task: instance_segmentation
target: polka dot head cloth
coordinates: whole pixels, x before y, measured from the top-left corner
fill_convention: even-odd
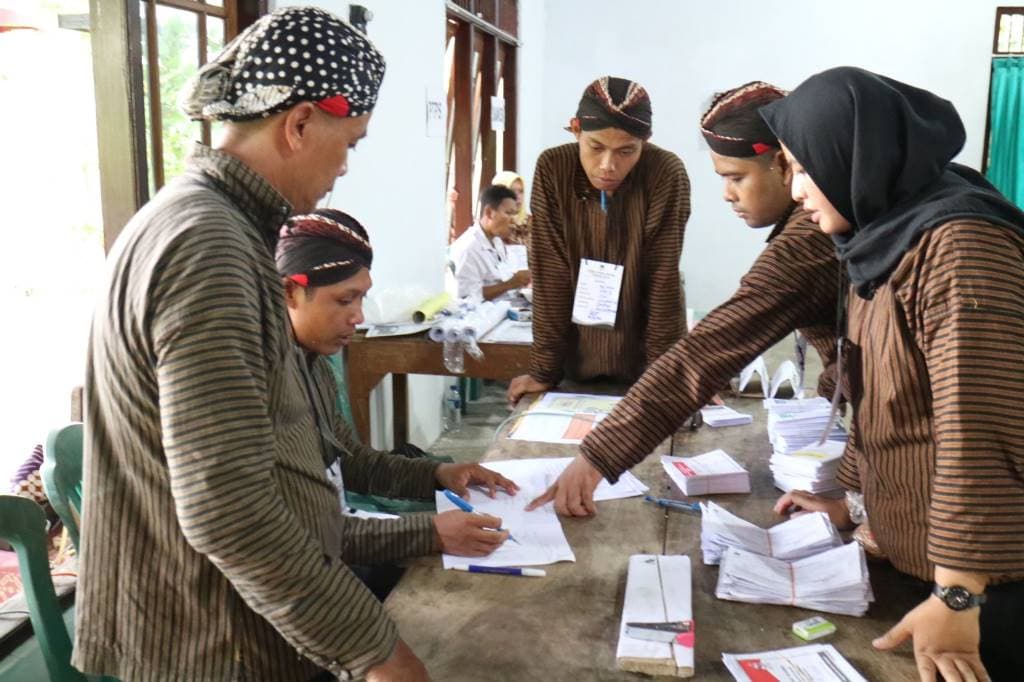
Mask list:
[[[233,40],[186,84],[179,98],[179,106],[191,120],[216,120],[241,121],[267,117],[305,101],[314,102],[323,110],[340,117],[365,115],[373,110],[385,70],[384,57],[363,33],[328,12],[313,7],[286,7],[262,17]]]

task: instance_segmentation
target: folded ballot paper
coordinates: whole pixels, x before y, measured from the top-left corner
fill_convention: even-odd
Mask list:
[[[736,493],[750,493],[749,472],[724,451],[719,449],[693,457],[661,456],[661,463],[672,480],[684,495],[691,496],[700,495]]]
[[[701,413],[704,423],[713,428],[750,424],[752,421],[752,416],[732,409],[724,405],[710,405],[701,409]]]
[[[690,678],[694,673],[694,636],[692,615],[691,568],[689,556],[681,555],[634,555],[630,557],[616,657],[618,669],[632,672]],[[642,628],[646,624],[663,626],[662,637],[655,635],[659,631]],[[670,632],[670,626],[678,623],[685,632],[675,635]]]
[[[827,441],[820,445],[811,445],[789,453],[775,452],[770,459],[770,468],[773,474],[775,487],[787,492],[795,489],[808,491],[817,494],[825,494],[840,491],[841,487],[836,479],[839,464],[846,446],[846,442],[836,441]]]
[[[720,599],[750,603],[789,605],[825,612],[853,616],[863,616],[873,598],[863,547],[858,542],[852,542],[805,558],[789,561],[769,557],[730,547],[723,552],[715,594]]]
[[[701,546],[705,565],[718,564],[727,548],[737,548],[757,555],[786,560],[800,559],[840,545],[842,541],[835,527],[826,514],[818,512],[802,514],[768,529],[763,529],[731,513],[713,502],[702,503]]]
[[[817,644],[772,651],[744,654],[733,654],[723,653],[722,658],[726,667],[737,682],[856,682],[867,682],[831,644]]]

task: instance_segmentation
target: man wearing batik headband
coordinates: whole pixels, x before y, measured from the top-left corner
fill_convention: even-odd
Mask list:
[[[631,383],[684,333],[682,296],[679,268],[684,229],[690,213],[689,180],[679,157],[648,142],[652,131],[651,101],[641,84],[621,78],[602,77],[587,87],[569,127],[577,142],[546,150],[537,161],[531,200],[532,218],[530,268],[533,279],[533,337],[529,374],[513,379],[507,395],[512,404],[525,394],[547,390],[566,377],[579,382],[601,378]],[[597,270],[609,273],[620,283],[618,297],[608,295],[599,307],[614,310],[614,321],[603,319],[600,327],[574,317],[574,303],[586,297],[577,296],[577,283]]]
[[[336,489],[325,476],[322,444],[293,343],[273,254],[279,228],[292,211],[309,212],[347,169],[347,150],[365,135],[384,72],[384,59],[363,33],[325,11],[290,6],[259,19],[199,71],[179,99],[190,118],[226,122],[216,150],[197,144],[183,174],[169,183],[133,218],[112,248],[106,290],[93,321],[86,381],[83,548],[76,606],[74,664],[82,671],[125,679],[308,680],[325,674],[344,679],[426,679],[423,666],[400,641],[394,624],[340,559],[359,561],[366,553],[381,557],[373,536],[344,536]],[[430,524],[413,527],[384,559],[436,551],[437,536]]]
[[[281,231],[275,260],[283,280],[287,305],[305,382],[314,406],[318,430],[322,434],[328,475],[343,497],[345,488],[367,494],[434,500],[434,488],[448,489],[464,494],[470,484],[486,487],[493,492],[498,486],[513,495],[518,489],[515,483],[477,464],[447,464],[428,459],[411,459],[382,452],[362,444],[336,408],[336,383],[325,356],[334,354],[347,344],[363,319],[362,302],[372,284],[370,274],[372,252],[365,229],[351,216],[333,209],[323,209],[291,218]],[[423,527],[434,528],[441,552],[474,557],[491,553],[503,543],[508,534],[488,529],[501,528],[501,519],[453,511],[435,515],[411,515],[383,525],[360,519],[345,518],[344,533],[369,544],[359,560],[365,565],[394,561],[394,553],[384,555],[382,549],[402,544],[404,536]]]
[[[723,196],[738,217],[751,227],[774,225],[765,248],[730,299],[705,317],[648,369],[606,419],[583,440],[581,452],[549,490],[530,505],[535,506],[554,500],[558,513],[578,515],[594,514],[593,492],[602,477],[615,482],[621,474],[644,459],[658,444],[673,433],[747,364],[798,328],[818,352],[827,368],[819,379],[818,392],[830,397],[834,382],[835,338],[835,302],[839,267],[831,240],[821,234],[807,212],[797,207],[790,196],[791,172],[777,140],[758,113],[760,105],[785,97],[785,92],[764,82],[753,82],[717,95],[700,122],[715,169],[723,181]]]

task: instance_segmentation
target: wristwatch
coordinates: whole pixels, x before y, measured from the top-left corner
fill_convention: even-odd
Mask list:
[[[982,594],[972,594],[966,587],[955,585],[945,587],[935,584],[932,593],[940,599],[949,608],[954,611],[961,611],[984,604],[986,600],[986,595]]]

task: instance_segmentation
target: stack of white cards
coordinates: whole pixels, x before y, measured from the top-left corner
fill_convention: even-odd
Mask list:
[[[863,616],[873,599],[864,552],[860,544],[854,542],[804,558],[790,561],[772,558],[730,547],[722,555],[715,595],[721,599],[751,603],[790,605],[813,610],[852,616]]]
[[[752,416],[748,414],[742,413],[723,405],[710,405],[701,409],[701,413],[704,423],[713,428],[748,424],[752,422]]]
[[[831,413],[830,401],[820,397],[811,399],[797,400],[768,399],[764,401],[764,406],[769,411],[767,426],[769,438],[776,453],[787,454],[819,442],[823,433],[828,426]],[[847,440],[847,434],[837,422],[830,430],[827,440],[842,442]]]
[[[744,654],[733,654],[723,653],[722,658],[726,667],[737,682],[752,682],[769,679],[790,682],[794,680],[813,680],[817,682],[867,682],[831,644],[817,644],[772,651]]]
[[[718,449],[701,455],[686,458],[670,456],[662,456],[661,461],[664,468],[672,480],[684,495],[690,496],[699,495],[737,493],[750,493],[750,473],[724,451]]]
[[[840,461],[846,446],[846,442],[834,441],[827,441],[821,445],[811,445],[787,454],[776,451],[770,459],[770,467],[773,473],[775,486],[786,492],[796,489],[808,491],[817,494],[835,493],[841,489],[836,477]]]
[[[801,559],[840,545],[842,541],[836,529],[826,514],[818,512],[800,515],[766,530],[736,516],[713,502],[701,503],[702,514],[701,547],[705,564],[711,565],[719,563],[720,559],[728,548],[737,548],[757,555],[785,560]]]

